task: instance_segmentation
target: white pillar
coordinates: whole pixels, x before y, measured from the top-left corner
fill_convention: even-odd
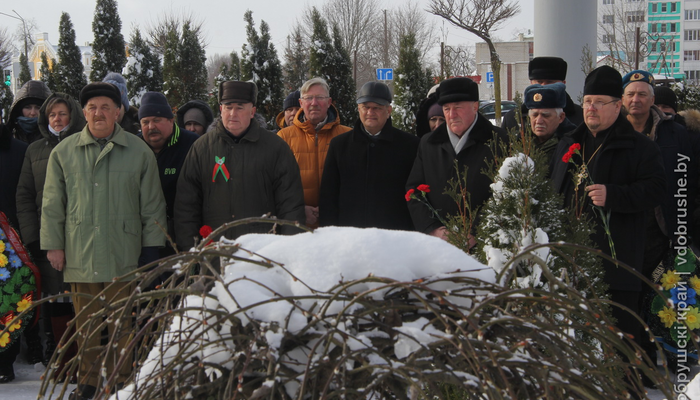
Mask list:
[[[584,48],[587,44],[595,61],[597,50],[597,4],[599,0],[534,0],[534,56],[554,56],[563,58],[568,63],[568,69],[566,82],[567,91],[576,103],[583,90],[585,76],[582,70],[581,60]]]

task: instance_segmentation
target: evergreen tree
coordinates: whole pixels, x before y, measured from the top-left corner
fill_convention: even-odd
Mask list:
[[[287,93],[291,92],[300,88],[305,81],[309,78],[309,61],[308,44],[306,43],[300,26],[296,26],[292,34],[288,36],[288,44],[284,52],[285,63],[283,67],[285,88]]]
[[[53,72],[53,68],[55,68],[56,61],[53,58],[50,63],[47,56],[45,52],[42,52],[41,55],[40,80],[46,83],[46,84],[52,91],[56,91],[56,80]]]
[[[60,19],[59,30],[59,41],[57,53],[60,62],[55,65],[56,87],[57,91],[65,93],[77,99],[82,89],[87,83],[81,58],[81,53],[79,48],[75,42],[76,37],[72,22],[68,13],[63,12]]]
[[[130,56],[127,61],[127,71],[125,75],[130,102],[138,108],[140,105],[140,100],[143,94],[148,91],[162,91],[163,81],[163,72],[159,57],[154,53],[149,45],[142,37],[138,28],[132,34],[130,41]]]
[[[19,77],[20,81],[20,86],[25,84],[27,82],[32,79],[31,74],[28,63],[28,59],[24,53],[21,53],[20,56],[20,60],[19,60],[21,68]]]
[[[351,71],[351,64],[348,55],[340,41],[339,33],[334,29],[334,42],[329,35],[326,21],[314,6],[311,13],[311,18],[313,26],[313,32],[311,40],[310,68],[311,76],[318,76],[324,78],[330,86],[330,94],[340,115],[341,123],[346,124],[353,124],[355,119],[357,105],[353,101],[355,96],[354,90],[355,86]],[[348,87],[351,88],[348,94]]]
[[[206,100],[207,79],[206,62],[206,54],[201,41],[197,30],[193,30],[190,21],[186,21],[183,25],[181,43],[179,48],[180,70],[183,87],[182,100],[173,104],[179,105],[194,99]]]
[[[395,85],[394,106],[392,114],[392,122],[394,126],[408,132],[415,133],[416,116],[421,102],[431,87],[434,83],[432,79],[430,71],[422,69],[420,62],[420,53],[416,45],[416,40],[415,35],[411,33],[402,37],[400,41],[400,45],[398,65],[394,75],[395,79]]]
[[[230,64],[228,70],[229,81],[230,80],[240,81],[242,78],[242,71],[241,60],[236,51],[232,51],[230,55]]]
[[[13,92],[12,92],[10,87],[5,85],[4,78],[0,82],[0,122],[7,121],[14,98]]]
[[[268,119],[268,123],[273,124],[275,117],[281,108],[284,98],[282,78],[282,68],[275,48],[271,41],[268,24],[262,20],[260,24],[260,35],[256,31],[251,11],[247,11],[244,16],[246,23],[246,28],[248,43],[243,45],[241,65],[242,79],[254,82],[258,88],[258,93],[256,106],[258,112]]]
[[[92,44],[92,67],[90,75],[90,81],[100,81],[110,72],[121,72],[127,61],[126,54],[126,45],[121,30],[122,24],[118,13],[116,0],[97,0],[92,27],[94,35],[94,41]]]
[[[198,28],[193,28],[192,22],[188,20],[183,22],[181,35],[175,26],[171,26],[165,39],[163,69],[164,92],[171,105],[179,105],[194,99],[206,100],[207,88],[206,56],[200,36],[201,32]]]

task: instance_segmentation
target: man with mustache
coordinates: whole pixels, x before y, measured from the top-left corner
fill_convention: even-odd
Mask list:
[[[561,83],[554,83],[546,85],[535,84],[527,87],[524,94],[524,106],[527,110],[534,146],[547,155],[547,163],[551,158],[557,146],[560,137],[565,133],[573,130],[577,127],[567,119],[564,109],[567,99],[565,84]]]
[[[91,300],[99,294],[105,302],[113,304],[129,296],[133,289],[132,276],[123,280],[118,279],[137,268],[141,252],[151,254],[165,243],[165,236],[160,228],[166,224],[165,203],[162,192],[158,186],[157,164],[153,153],[142,140],[122,129],[117,123],[121,105],[121,95],[117,87],[108,83],[99,82],[86,85],[80,93],[80,101],[87,124],[83,130],[64,139],[54,148],[49,157],[42,203],[40,243],[52,267],[59,271],[64,271],[64,281],[71,284],[71,293],[82,294],[73,297],[76,327],[81,333],[77,342],[84,351],[79,356],[78,385],[69,398],[73,400],[93,399],[104,376],[117,375],[116,384],[123,385],[132,373],[131,353],[127,349],[132,316],[121,317],[112,314],[106,324],[110,336],[120,334],[117,349],[112,349],[103,360],[104,353],[100,347],[101,332],[88,329],[90,315],[99,311],[103,303]],[[114,355],[125,350],[125,358],[118,371],[114,371]],[[99,371],[103,361],[106,365],[106,371]]]
[[[306,225],[313,228],[318,226],[320,186],[326,157],[331,139],[352,129],[340,124],[339,113],[332,103],[327,82],[321,78],[317,77],[309,80],[303,84],[300,90],[300,102],[302,110],[297,113],[293,121],[293,125],[280,130],[277,134],[286,142],[292,150],[300,168],[304,192]]]
[[[186,156],[193,143],[198,139],[199,135],[181,128],[174,121],[174,114],[164,94],[157,92],[148,92],[143,95],[139,112],[139,117],[142,132],[139,136],[148,144],[155,154],[158,165],[158,169],[161,185],[166,202],[166,211],[168,223],[168,233],[172,239],[176,240],[173,221],[177,182]],[[164,257],[175,253],[169,244],[160,250],[160,257]]]

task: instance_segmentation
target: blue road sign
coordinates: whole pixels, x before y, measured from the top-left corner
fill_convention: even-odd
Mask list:
[[[376,69],[377,73],[377,79],[380,80],[393,80],[393,68],[378,68]]]
[[[486,82],[494,82],[494,79],[493,72],[487,72],[486,75]]]

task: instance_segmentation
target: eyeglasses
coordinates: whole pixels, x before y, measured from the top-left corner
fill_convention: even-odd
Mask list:
[[[602,109],[602,107],[608,104],[618,101],[617,99],[613,99],[613,100],[606,102],[598,101],[594,102],[588,101],[584,101],[582,104],[582,108],[585,109],[593,108],[598,110]]]
[[[323,101],[331,97],[327,96],[303,96],[305,97],[301,97],[300,99],[307,102],[312,102],[315,100],[319,102]]]

